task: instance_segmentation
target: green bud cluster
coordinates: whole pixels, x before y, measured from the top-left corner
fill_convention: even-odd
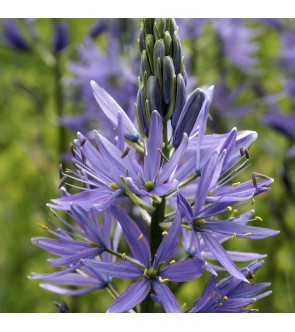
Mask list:
[[[185,102],[186,96],[185,90],[186,80],[186,74],[180,40],[178,34],[178,28],[174,19],[168,18],[148,18],[143,20],[140,31],[139,44],[141,55],[139,78],[139,87],[137,97],[136,111],[138,124],[142,134],[148,137],[148,132],[151,113],[156,110],[162,115],[163,121],[167,121],[172,117],[175,110],[178,116]]]

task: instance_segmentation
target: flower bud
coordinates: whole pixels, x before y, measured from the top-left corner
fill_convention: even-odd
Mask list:
[[[175,129],[182,110],[185,104],[186,100],[186,85],[184,79],[181,74],[178,74],[177,77],[176,97],[176,98],[173,115],[171,120],[172,128]]]
[[[162,107],[161,94],[158,81],[156,77],[155,76],[151,76],[148,78],[147,85],[147,97],[149,104],[149,108],[152,113],[155,110],[157,110],[159,114],[162,114]]]
[[[173,86],[173,78],[175,75],[174,67],[172,58],[169,56],[165,56],[163,59],[163,88],[164,100],[166,104],[169,104],[171,99],[172,92]]]
[[[182,111],[175,130],[173,141],[173,145],[176,149],[180,144],[182,140],[184,132],[189,136],[193,128],[199,113],[202,108],[205,99],[205,95],[203,91],[198,88],[189,95]]]

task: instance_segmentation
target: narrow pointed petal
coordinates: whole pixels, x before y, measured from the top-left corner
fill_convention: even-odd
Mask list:
[[[82,265],[84,265],[93,269],[100,273],[110,277],[125,279],[135,279],[139,278],[143,275],[143,271],[134,265],[128,262],[109,263],[107,262],[98,261],[94,259],[86,259],[81,261]]]
[[[239,270],[225,250],[214,238],[213,236],[203,231],[202,235],[203,239],[208,247],[208,248],[212,253],[215,257],[226,270],[236,278],[246,282],[249,283],[249,282],[246,278]]]
[[[163,279],[164,279],[168,278],[170,281],[175,282],[184,282],[196,279],[200,277],[203,273],[205,269],[206,263],[202,260],[192,259],[190,260],[180,261],[172,264],[163,269],[159,274]]]
[[[48,204],[48,206],[60,210],[70,210],[72,204],[76,204],[83,208],[87,210],[93,207],[93,205],[96,205],[102,209],[106,207],[109,203],[113,202],[122,194],[121,190],[114,191],[110,188],[98,188],[96,189],[89,190],[68,196],[66,196],[52,200],[56,204]]]
[[[147,240],[144,235],[141,237],[142,232],[137,225],[129,216],[124,209],[118,206],[112,206],[111,211],[120,224],[122,228],[127,242],[134,257],[142,263],[146,267],[150,265],[151,257],[150,248]]]
[[[268,255],[255,253],[249,252],[240,252],[227,250],[227,252],[233,261],[245,262],[248,261],[253,261],[253,260],[265,258]],[[204,258],[213,259],[214,259],[214,257],[211,252],[205,251],[202,253]]]
[[[166,313],[182,313],[182,310],[173,294],[167,285],[156,280],[154,280],[153,283],[153,288],[156,294],[159,301],[163,307]]]
[[[278,235],[280,231],[277,231],[270,229],[259,227],[244,225],[238,224],[233,221],[207,221],[204,225],[199,227],[202,230],[206,230],[211,232],[230,236],[235,233],[235,236],[239,238],[252,239],[263,239],[269,237]]]
[[[201,297],[196,300],[193,305],[189,312],[192,313],[203,312],[204,308],[206,308],[214,294],[215,289],[216,285],[216,278],[215,276],[211,276]]]
[[[188,145],[188,136],[184,133],[182,141],[180,145],[169,160],[164,166],[160,175],[160,181],[163,182],[167,181],[174,173],[174,172],[178,165],[186,150]]]
[[[40,288],[41,287],[47,290],[61,295],[70,296],[76,296],[81,295],[92,292],[98,289],[105,287],[105,285],[100,286],[96,287],[92,287],[81,289],[74,290],[60,287],[45,283],[47,284],[40,284]]]
[[[198,188],[197,188],[195,200],[195,212],[194,210],[195,215],[197,215],[201,209],[210,190],[209,188],[212,181],[212,178],[214,174],[218,160],[219,153],[218,151],[214,151],[211,156],[206,165],[202,170],[201,177]]]
[[[178,184],[179,184],[177,180],[174,179],[172,182],[168,183],[161,183],[157,184],[155,188],[154,189],[149,192],[157,196],[162,196],[177,188]]]
[[[149,292],[151,287],[150,282],[147,278],[142,279],[144,280],[140,280],[130,285],[127,289],[121,296],[116,299],[107,311],[107,313],[122,313],[127,311],[133,308],[137,305],[139,304],[145,299]]]
[[[90,83],[96,100],[100,106],[102,110],[112,123],[117,127],[118,125],[118,114],[121,112],[124,131],[124,135],[131,141],[135,141],[140,137],[135,127],[129,118],[123,110],[111,96],[102,88],[94,81],[91,81]]]
[[[146,181],[154,181],[158,174],[160,166],[161,159],[161,155],[158,150],[162,150],[163,141],[162,136],[163,138],[162,131],[162,119],[157,111],[153,111],[151,117],[150,125],[149,130],[149,134],[146,146],[146,155],[144,159],[144,170]]]
[[[164,236],[164,237],[158,249],[154,260],[153,267],[156,268],[161,262],[165,262],[171,259],[173,256],[178,245],[180,239],[181,229],[181,217],[179,212],[177,212],[174,220],[168,232],[168,235]]]
[[[180,191],[179,191],[177,195],[177,205],[183,218],[187,219],[186,220],[186,221],[191,222],[193,218],[193,211],[190,205],[183,195],[182,195]]]

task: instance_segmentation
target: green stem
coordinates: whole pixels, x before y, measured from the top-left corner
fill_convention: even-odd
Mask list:
[[[53,70],[54,70],[54,79],[55,93],[55,97],[56,113],[58,118],[58,122],[63,117],[64,113],[63,87],[61,81],[61,76],[62,76],[60,56],[57,52],[55,56],[56,61],[55,62]],[[60,162],[62,162],[62,156],[64,152],[65,152],[67,148],[66,139],[66,131],[64,126],[59,125],[58,129],[59,131],[58,154],[60,159]]]
[[[165,217],[166,197],[162,195],[161,202],[157,204],[158,203],[153,203],[155,210],[152,215],[151,221],[150,232],[150,243],[151,253],[152,257],[154,257],[162,241],[163,236],[162,235],[162,230],[160,225],[163,221]],[[163,153],[165,157],[169,158],[168,138],[167,123],[165,120],[163,123],[163,143],[164,141]],[[148,313],[152,313],[153,311],[154,303],[148,295],[147,297],[142,303],[141,308],[141,312]]]

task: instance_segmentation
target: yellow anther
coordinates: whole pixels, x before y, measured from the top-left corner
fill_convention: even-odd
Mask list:
[[[229,299],[227,298],[229,297],[225,296],[223,297],[223,301],[225,301]]]
[[[196,220],[192,223],[197,226],[202,226],[206,224],[206,220],[204,219],[198,219],[200,220]]]
[[[148,271],[145,267],[143,274],[144,277],[146,277]]]
[[[255,204],[255,200],[252,196],[251,203],[253,206]]]
[[[231,184],[233,185],[231,186],[236,186],[240,185],[241,182],[236,182]]]
[[[36,243],[37,245],[40,239],[40,237],[37,237],[36,239]]]
[[[37,225],[46,230],[48,229],[48,227],[40,223],[37,224]]]
[[[167,231],[163,231],[162,234],[164,236],[168,235],[168,232]]]
[[[123,253],[121,256],[123,260],[126,258],[126,253]]]
[[[233,239],[237,238],[236,237],[236,233],[235,231],[231,237]]]
[[[231,206],[227,206],[227,210],[231,212],[233,210]]]
[[[263,219],[261,217],[257,216],[255,216],[255,219],[258,221],[263,221]]]
[[[143,233],[141,233],[138,238],[138,241],[142,239],[143,237]]]
[[[208,194],[208,196],[211,196],[213,194],[213,190],[211,190]]]
[[[182,311],[186,308],[187,304],[185,303],[183,303],[181,307]]]
[[[234,209],[233,212],[234,214],[238,214],[238,209]]]
[[[159,281],[162,283],[166,283],[170,281],[168,278],[163,279],[160,277],[159,276]]]
[[[115,190],[121,189],[120,188],[115,182],[113,183],[112,183],[108,186],[111,186],[109,187]]]
[[[220,299],[221,301],[221,294],[219,292],[217,296],[219,301]]]
[[[245,233],[244,236],[249,236],[253,233],[250,232],[249,233]]]
[[[176,261],[175,260],[171,260],[169,264],[174,264]]]

